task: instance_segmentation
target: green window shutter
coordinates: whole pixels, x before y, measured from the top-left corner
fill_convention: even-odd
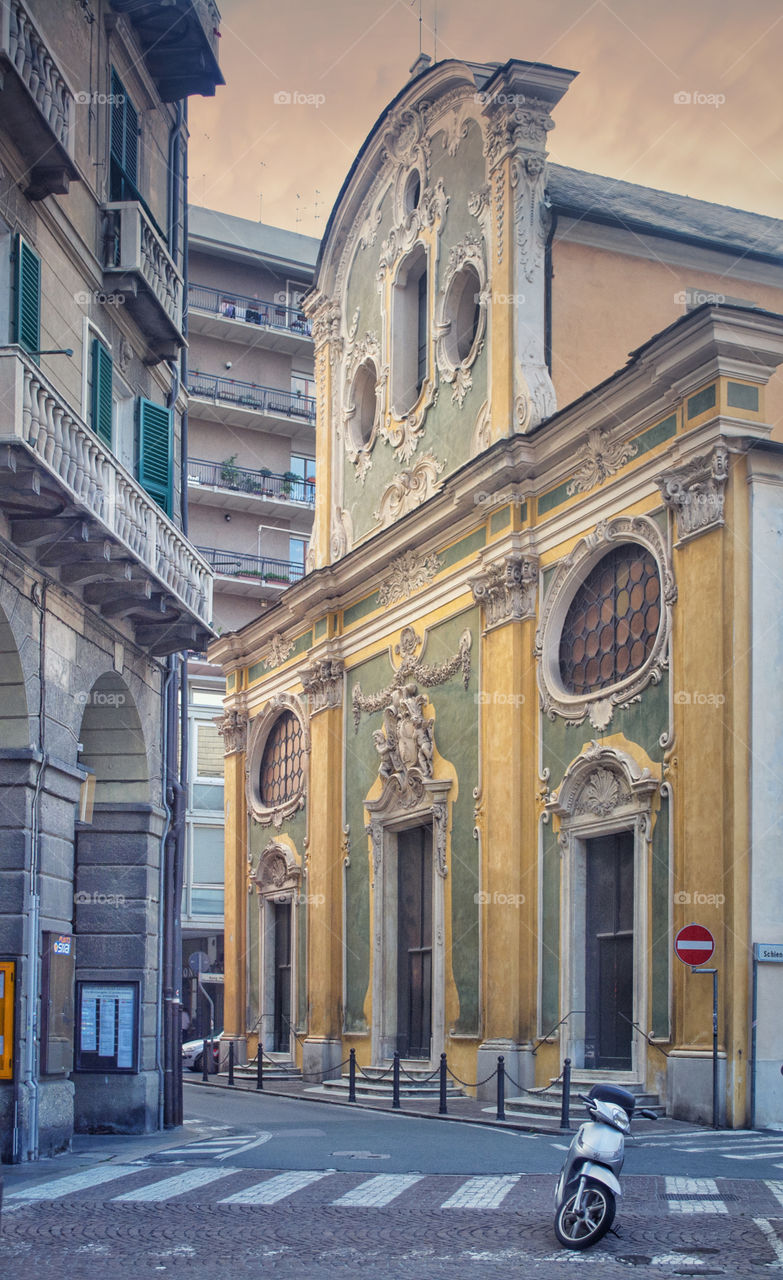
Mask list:
[[[120,78],[112,68],[111,79],[111,90],[112,96],[110,130],[110,143],[111,157],[124,176],[136,187],[138,183],[138,114],[130,99]]]
[[[19,234],[16,243],[15,261],[14,332],[14,341],[30,353],[40,350],[40,309],[41,263],[39,258]]]
[[[138,479],[149,494],[163,509],[167,515],[171,515],[172,505],[172,428],[173,410],[167,409],[141,397],[138,402]]]
[[[92,387],[91,426],[100,439],[110,447],[112,446],[112,425],[113,403],[112,389],[113,375],[113,360],[107,349],[98,338],[94,338],[92,345]]]

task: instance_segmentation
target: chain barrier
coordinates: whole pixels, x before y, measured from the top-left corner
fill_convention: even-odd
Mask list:
[[[406,1076],[412,1083],[423,1084],[429,1082],[439,1075],[440,1071],[439,1067],[435,1069],[432,1073],[424,1077],[416,1076],[411,1075],[408,1071],[400,1066],[400,1070],[401,1074]]]
[[[497,1068],[488,1076],[484,1079],[473,1083],[466,1082],[460,1079],[452,1069],[447,1066],[447,1071],[457,1083],[466,1088],[478,1088],[488,1083],[497,1076],[498,1072]]]
[[[563,1078],[563,1072],[555,1079],[551,1081],[547,1086],[535,1089],[529,1089],[522,1086],[511,1077],[506,1068],[505,1078],[507,1082],[514,1086],[520,1093],[534,1096],[543,1094],[547,1092],[560,1082]]]

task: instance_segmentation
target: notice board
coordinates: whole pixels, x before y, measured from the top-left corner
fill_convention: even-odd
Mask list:
[[[75,1071],[133,1073],[138,1072],[139,1010],[139,981],[108,983],[78,981],[77,986],[77,1033],[75,1050]]]

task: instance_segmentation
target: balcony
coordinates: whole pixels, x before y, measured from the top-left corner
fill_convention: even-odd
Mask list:
[[[198,417],[231,425],[251,427],[257,425],[251,418],[261,416],[265,418],[264,429],[292,437],[307,439],[312,442],[316,413],[316,403],[314,398],[291,392],[195,371],[188,373],[188,389],[191,396],[202,402],[198,407]],[[191,412],[196,415],[195,405]]]
[[[188,492],[190,505],[219,505],[221,510],[251,511],[259,515],[287,516],[292,526],[309,528],[312,524],[315,495],[315,486],[313,482],[264,470],[253,470],[236,465],[232,459],[216,462],[190,458],[188,462]]]
[[[25,194],[31,200],[41,199],[51,194],[67,194],[70,182],[80,178],[74,159],[74,96],[27,8],[17,0],[4,0],[0,14],[0,110],[5,130],[21,153],[29,172],[29,181]]]
[[[108,291],[122,295],[124,304],[143,334],[156,360],[174,358],[184,344],[183,329],[183,280],[163,240],[141,203],[136,200],[107,203],[102,208],[102,234],[104,273]]]
[[[232,594],[253,595],[266,599],[275,599],[285,588],[301,579],[305,572],[301,563],[208,547],[198,547],[199,553],[215,572],[218,586],[229,586]]]
[[[194,94],[213,96],[217,85],[225,83],[218,66],[218,47],[220,14],[214,0],[109,0],[115,12],[125,14],[134,27],[144,53],[144,63],[164,101],[176,101]]]
[[[204,560],[134,478],[75,413],[30,358],[17,347],[0,348],[0,402],[4,405],[3,426],[0,432],[0,507],[10,522],[13,542],[65,585],[81,593],[85,604],[105,618],[128,620],[136,643],[155,657],[187,648],[203,648],[211,636],[213,574]]]
[[[304,355],[312,359],[313,347],[310,322],[300,309],[190,282],[188,287],[189,331],[239,342],[250,342],[259,346],[259,329],[263,332],[263,349],[282,351],[294,355]]]

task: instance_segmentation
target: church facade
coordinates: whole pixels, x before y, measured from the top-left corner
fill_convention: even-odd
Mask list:
[[[355,1052],[361,1065],[437,1064],[441,1052],[464,1081],[488,1077],[502,1052],[511,1078],[524,1087],[547,1084],[568,1056],[584,1080],[607,1076],[655,1091],[674,1116],[709,1120],[712,1102],[712,984],[675,957],[673,937],[691,921],[713,932],[719,990],[720,1116],[730,1126],[783,1118],[783,1036],[774,1018],[783,969],[758,966],[756,1038],[750,1025],[753,943],[783,944],[783,886],[779,866],[783,701],[772,677],[781,655],[783,487],[783,259],[774,221],[548,164],[547,133],[574,72],[522,61],[483,66],[452,61],[419,68],[373,127],[343,186],[327,228],[309,300],[316,354],[318,476],[314,533],[307,575],[255,621],[209,648],[226,673],[226,1033],[243,1059],[262,1045],[316,1077]]]

